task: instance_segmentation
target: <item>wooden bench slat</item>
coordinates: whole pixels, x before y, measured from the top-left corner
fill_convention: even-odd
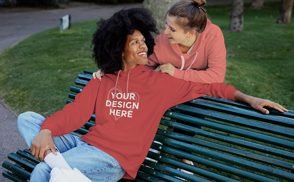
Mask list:
[[[177,179],[168,175],[162,173],[151,168],[141,165],[139,169],[141,171],[150,175],[158,178],[162,180],[161,181],[179,182],[182,182],[182,180]]]
[[[172,107],[178,111],[188,112],[205,116],[215,119],[220,119],[221,121],[225,121],[233,124],[237,124],[243,126],[269,132],[275,133],[280,135],[294,137],[294,130],[282,127],[276,126],[274,127],[270,124],[254,121],[247,119],[234,116],[221,113],[212,112],[206,109],[197,108],[182,104],[176,106]]]
[[[140,172],[138,172],[136,179],[138,178],[138,179],[146,181],[153,181],[160,182],[164,182],[166,181],[157,178],[148,174]]]
[[[27,182],[27,180],[20,178],[11,173],[7,171],[4,171],[2,174],[2,175],[11,180],[15,182]]]
[[[246,108],[251,109],[253,108],[249,105],[245,103],[233,101],[234,100],[228,100],[223,98],[215,97],[208,95],[207,95],[200,97],[203,99],[214,101],[226,104],[229,104],[235,106],[242,107]],[[269,109],[270,112],[275,114],[278,115],[290,117],[294,119],[294,112],[290,110],[289,112],[284,112],[282,113],[278,111],[273,109]]]
[[[17,163],[21,163],[23,167],[28,169],[31,170],[37,165],[33,162],[24,157],[22,157],[14,153],[10,153],[9,155],[8,153],[8,158],[13,161]]]
[[[82,79],[89,80],[93,78],[92,74],[82,73],[81,73],[77,76]]]
[[[188,174],[184,172],[172,168],[159,163],[154,162],[147,160],[146,160],[142,163],[157,170],[164,172],[173,176],[181,177],[187,180],[192,181],[204,182],[208,182],[210,181],[193,175]]]
[[[81,92],[83,88],[77,87],[75,86],[71,86],[70,89],[70,91],[77,93],[80,93]]]
[[[161,122],[162,125],[169,126],[173,128],[177,128],[186,131],[195,133],[195,135],[199,135],[210,138],[216,140],[229,143],[232,144],[237,145],[251,149],[266,153],[271,154],[293,160],[293,153],[279,149],[268,146],[263,145],[240,139],[220,134],[212,132],[197,128],[193,128],[189,126],[171,121],[162,119]]]
[[[221,151],[233,154],[253,160],[257,160],[266,163],[277,166],[283,167],[287,169],[292,170],[293,168],[292,169],[293,164],[289,162],[284,161],[262,155],[234,148],[208,141],[201,139],[180,134],[173,132],[167,132],[162,130],[158,130],[157,133],[160,136],[165,136],[174,139],[178,140],[203,146],[220,151]]]
[[[14,173],[18,175],[21,180],[21,178],[25,179],[29,179],[30,177],[30,173],[27,171],[8,162],[6,161],[4,161],[2,165],[5,168]]]
[[[210,167],[223,171],[242,177],[256,181],[265,182],[277,182],[277,180],[276,180],[259,175],[240,169],[224,164],[214,161],[188,153],[182,151],[165,145],[161,145],[156,143],[152,143],[152,148],[175,156],[176,157],[180,158],[184,158],[204,165]],[[164,156],[160,157],[163,158],[163,157]],[[220,179],[215,179],[218,180]]]
[[[187,164],[176,160],[169,157],[158,154],[157,153],[149,152],[147,156],[154,159],[159,161],[160,162],[164,163],[189,171],[194,172],[192,173],[196,174],[210,178],[218,181],[229,182],[238,182],[238,180],[232,179],[228,177],[220,175],[216,173],[200,168],[193,166]],[[151,148],[153,148],[157,150],[159,144],[152,144]]]
[[[276,169],[272,167],[260,164],[236,157],[208,149],[193,145],[173,139],[168,138],[164,136],[156,135],[155,140],[160,142],[165,145],[171,146],[179,149],[183,149],[187,151],[193,152],[204,156],[210,158],[227,163],[238,166],[243,167],[247,169],[259,172],[287,180],[293,180],[294,182],[294,174],[289,173],[282,170]],[[291,165],[289,162],[289,167],[291,170]],[[281,163],[284,161],[278,161]]]
[[[77,85],[85,86],[85,85],[89,82],[81,79],[76,79],[75,82]]]
[[[250,131],[243,129],[221,124],[206,120],[198,118],[183,114],[170,111],[168,111],[163,115],[171,118],[189,122],[204,126],[221,131],[227,132],[241,136],[253,139],[260,141],[266,142],[270,144],[272,144],[283,147],[294,149],[294,142],[270,136],[263,134]]]
[[[203,108],[203,107],[211,109],[228,113],[235,114],[239,116],[244,116],[248,118],[257,119],[263,121],[270,122],[275,124],[279,124],[279,125],[293,128],[294,124],[293,119],[281,116],[263,114],[258,111],[250,109],[240,108],[235,106],[227,105],[224,104],[206,100],[200,98],[187,102],[194,106]]]
[[[35,162],[37,165],[40,161],[35,158],[35,157],[30,154],[32,153],[23,152],[25,151],[18,150],[16,154],[26,158],[33,162]]]
[[[91,74],[95,72],[97,72],[97,70],[93,69],[85,69],[84,72],[85,73]]]

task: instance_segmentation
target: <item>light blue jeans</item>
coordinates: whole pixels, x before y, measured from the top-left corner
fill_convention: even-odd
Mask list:
[[[124,169],[120,165],[114,158],[101,150],[87,143],[82,140],[77,136],[71,134],[67,134],[62,136],[52,137],[54,143],[57,148],[63,156],[71,168],[77,168],[87,177],[94,182],[103,181],[108,181],[110,182],[117,181],[122,178],[125,173]],[[39,132],[41,125],[45,118],[39,114],[32,112],[26,112],[19,115],[17,125],[20,132],[22,136],[25,140],[29,148],[31,147],[31,144],[34,138]],[[30,178],[30,182],[42,182],[49,181],[51,168],[44,162],[40,162],[35,168],[32,173]]]

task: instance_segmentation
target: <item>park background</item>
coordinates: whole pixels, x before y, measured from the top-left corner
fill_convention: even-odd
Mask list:
[[[0,97],[3,103],[16,115],[29,110],[37,112],[47,117],[51,115],[55,112],[62,109],[66,102],[70,87],[79,73],[86,69],[97,69],[92,58],[91,45],[92,35],[96,28],[97,19],[93,16],[92,20],[73,23],[71,29],[60,32],[57,19],[56,27],[32,35],[25,39],[14,44],[3,51],[0,55]],[[208,0],[207,6],[204,6],[208,13],[208,17],[212,22],[221,28],[225,38],[225,42],[227,50],[227,69],[225,83],[233,85],[236,88],[247,94],[272,100],[279,103],[289,109],[294,110],[294,64],[293,60],[294,56],[294,28],[293,24],[276,24],[279,12],[281,1],[275,1],[265,2],[261,9],[253,9],[249,3],[245,3],[244,10],[244,28],[242,32],[229,32],[230,17],[232,4],[210,5]],[[9,152],[16,151],[6,139],[12,131],[16,133],[16,118],[13,118],[14,121],[6,121],[1,114],[0,119],[1,125],[10,125],[14,130],[10,129],[6,130],[6,135],[2,133],[1,137],[4,143],[1,144],[1,162]],[[46,9],[49,11],[59,7],[50,7]],[[120,5],[121,9],[130,5]],[[98,5],[103,8],[110,5]],[[137,3],[136,6],[141,6],[143,3]],[[36,11],[33,7],[30,11]],[[41,11],[47,11],[42,9],[37,9]],[[16,9],[21,7],[11,7]],[[61,7],[66,5],[60,4]],[[22,139],[19,140],[24,144]]]

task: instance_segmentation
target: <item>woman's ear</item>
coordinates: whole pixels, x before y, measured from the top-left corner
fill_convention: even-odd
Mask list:
[[[187,37],[190,38],[195,35],[196,35],[196,31],[195,30],[191,30],[190,32],[189,30]]]

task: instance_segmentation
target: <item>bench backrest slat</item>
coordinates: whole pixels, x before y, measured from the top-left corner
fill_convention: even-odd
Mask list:
[[[294,131],[290,129],[283,127],[274,127],[270,124],[254,121],[253,121],[249,119],[242,118],[226,114],[216,112],[212,112],[206,109],[197,108],[183,104],[178,105],[172,108],[178,111],[179,111],[192,113],[205,116],[210,118],[228,122],[235,125],[245,126],[250,128],[257,129],[263,131],[267,131],[281,135],[285,136],[294,137]]]

